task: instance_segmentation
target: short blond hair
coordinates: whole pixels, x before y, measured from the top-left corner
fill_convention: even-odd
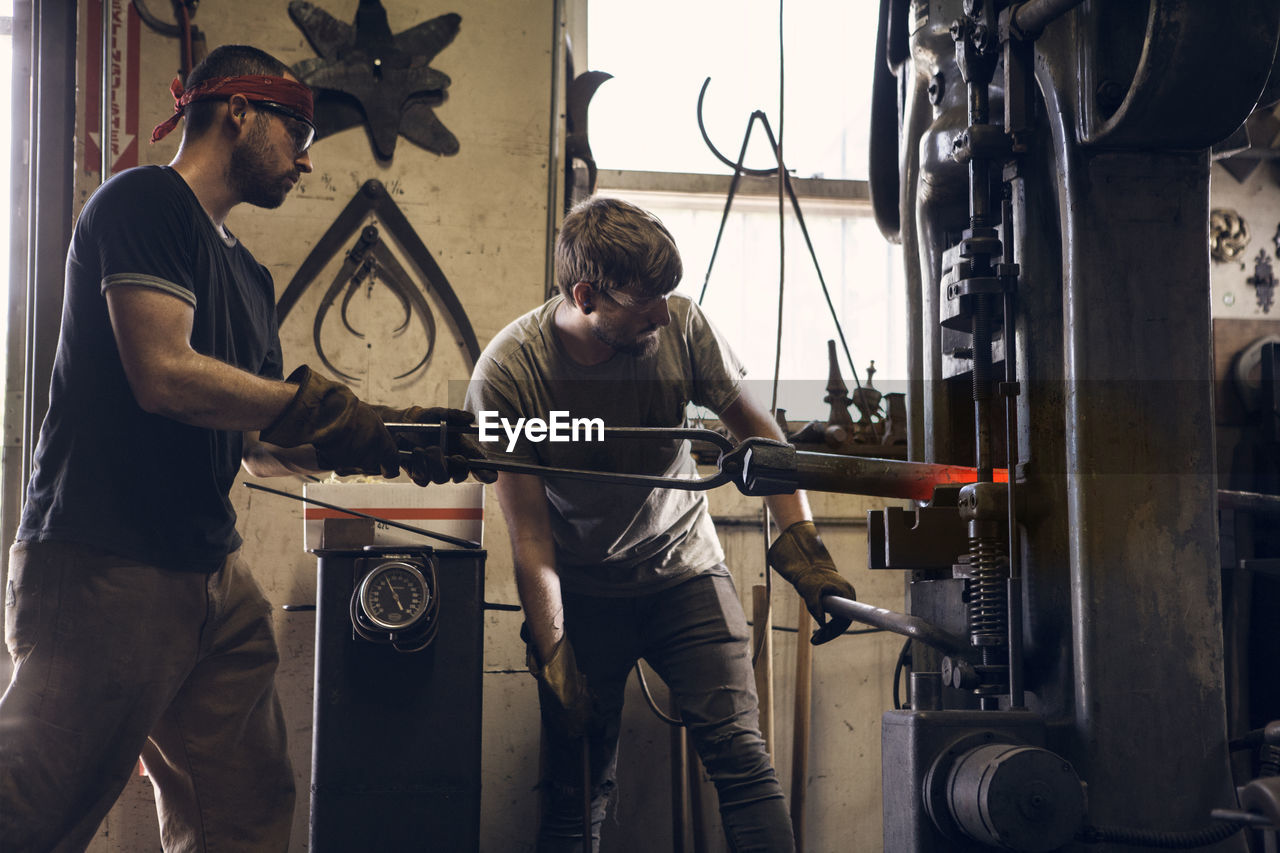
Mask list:
[[[566,299],[571,299],[571,289],[577,282],[586,281],[603,291],[625,288],[641,296],[657,296],[671,292],[679,285],[683,271],[679,253],[672,235],[656,216],[632,204],[615,198],[591,197],[578,204],[566,215],[556,242],[554,270],[558,287]]]

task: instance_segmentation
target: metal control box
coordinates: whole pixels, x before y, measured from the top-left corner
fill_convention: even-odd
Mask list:
[[[400,547],[316,551],[319,565],[311,792],[310,850],[314,853],[348,853],[359,850],[479,850],[484,551]],[[429,554],[436,560],[437,630],[433,641],[423,650],[408,653],[362,639],[352,631],[351,596],[371,560]]]

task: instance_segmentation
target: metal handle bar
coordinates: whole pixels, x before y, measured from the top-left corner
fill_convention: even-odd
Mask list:
[[[961,654],[969,649],[968,641],[920,618],[877,607],[866,603],[837,596],[823,596],[822,601],[823,608],[828,614],[891,631],[903,635],[949,654]]]

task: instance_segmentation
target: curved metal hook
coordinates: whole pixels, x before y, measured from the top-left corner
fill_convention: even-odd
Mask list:
[[[415,314],[423,324],[427,339],[427,350],[415,365],[393,378],[398,380],[407,377],[427,364],[433,354],[436,335],[434,318],[426,300],[403,267],[380,239],[376,227],[365,227],[358,242],[348,253],[342,268],[322,300],[313,322],[313,340],[317,354],[323,365],[333,373],[347,380],[356,381],[356,377],[338,368],[325,352],[321,339],[321,330],[328,312],[340,292],[345,289],[339,312],[342,326],[358,340],[366,337],[349,322],[348,310],[352,299],[370,277],[375,281],[381,280],[396,298],[405,314],[404,319],[391,335],[398,335],[407,329]]]
[[[422,323],[427,337],[427,349],[418,362],[406,371],[392,378],[398,380],[408,376],[425,366],[433,355],[436,338],[436,328],[433,315],[424,295],[395,256],[384,243],[379,243],[372,248],[371,255],[381,269],[386,271],[386,282],[401,300],[409,305]],[[407,328],[407,319],[401,328]]]
[[[366,259],[354,277],[348,282],[341,305],[340,316],[344,328],[356,338],[363,339],[364,335],[353,327],[349,319],[348,312],[350,303],[371,271],[369,263]],[[327,312],[327,305],[321,308]]]
[[[706,91],[711,81],[711,77],[707,77],[700,91],[697,104],[697,124],[702,137],[712,154],[724,164],[734,170],[746,175],[764,177],[777,176],[777,167],[766,169],[751,169],[734,162],[721,153],[715,146],[707,133],[703,119],[703,104]],[[757,114],[753,113],[753,119]]]
[[[356,377],[337,368],[326,355],[321,340],[321,330],[330,306],[349,281],[359,279],[365,262],[363,255],[365,248],[364,243],[357,243],[356,247],[349,252],[340,270],[322,299],[313,321],[313,343],[321,363],[331,372],[344,379],[356,381]]]
[[[364,284],[365,279],[369,276],[374,276],[376,281],[377,272],[366,261],[366,265],[362,270],[362,274],[357,278],[353,278],[348,286],[341,305],[340,314],[343,325],[353,336],[363,339],[364,335],[353,326],[349,318],[349,305]],[[412,317],[410,308],[407,298],[395,287],[388,287],[396,297],[403,312],[403,321],[390,333],[394,336],[401,334],[407,329]]]

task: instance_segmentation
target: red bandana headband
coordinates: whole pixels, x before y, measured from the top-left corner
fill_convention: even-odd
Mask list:
[[[223,100],[240,93],[250,101],[270,101],[291,108],[309,122],[313,122],[313,98],[311,89],[306,85],[280,77],[261,75],[245,75],[233,77],[212,78],[184,91],[181,80],[176,76],[170,86],[174,99],[174,114],[154,128],[151,138],[152,144],[161,139],[175,128],[187,105],[197,101],[218,99]]]

